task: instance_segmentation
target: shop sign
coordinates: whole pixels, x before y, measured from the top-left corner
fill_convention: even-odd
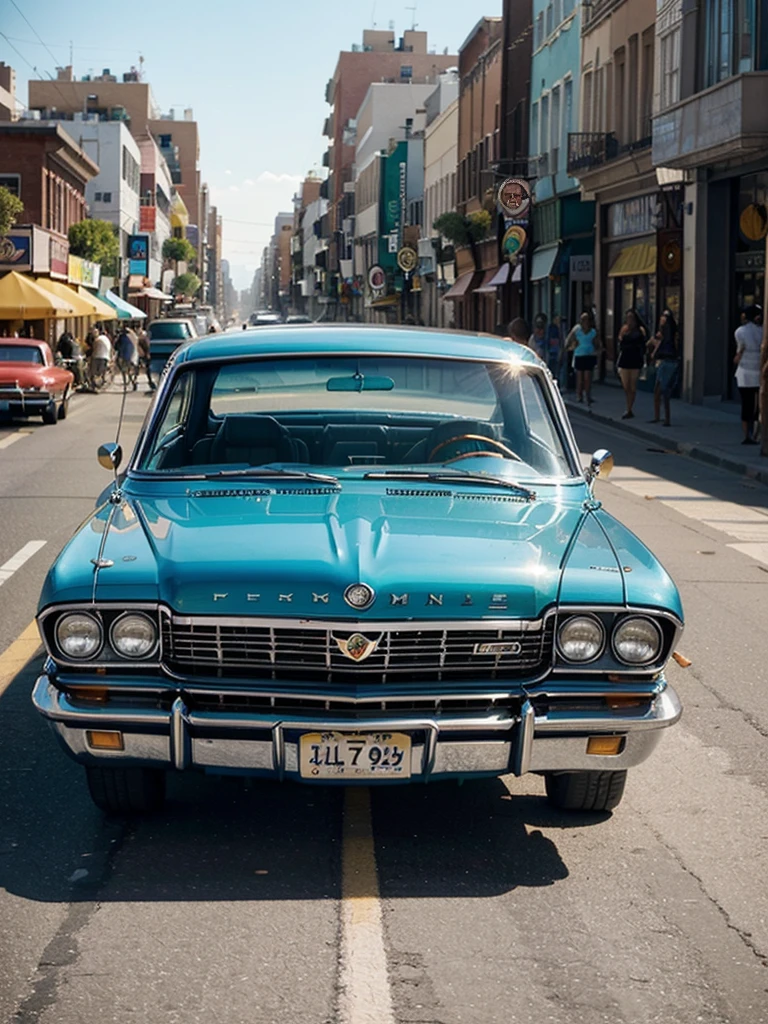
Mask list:
[[[531,194],[528,182],[521,178],[508,178],[500,186],[497,195],[498,204],[506,217],[516,220],[523,220],[527,218],[531,202]]]
[[[149,247],[149,238],[145,235],[132,235],[128,237],[128,249],[127,254],[129,262],[129,275],[135,275],[148,276]]]
[[[374,265],[369,269],[368,276],[368,284],[372,291],[383,291],[386,285],[386,274],[382,267],[378,265]]]
[[[571,256],[569,263],[569,276],[571,281],[593,281],[593,259],[592,255],[581,255],[579,256]]]
[[[49,272],[51,277],[61,279],[66,281],[68,277],[69,265],[69,245],[68,241],[51,236],[49,252],[50,254],[50,268]]]
[[[139,229],[143,232],[152,232],[156,230],[156,218],[157,208],[154,206],[141,206],[140,211]]]
[[[70,254],[68,260],[68,279],[70,283],[82,285],[91,288],[98,289],[100,283],[101,273],[101,265]]]
[[[400,209],[399,220],[399,242],[401,246],[404,239],[404,233],[407,216],[407,165],[405,161],[399,162],[399,205]]]
[[[418,264],[418,254],[412,247],[402,247],[397,254],[397,263],[400,269],[405,273],[410,273],[415,269]]]
[[[520,225],[513,225],[507,229],[502,239],[502,251],[505,257],[509,262],[514,263],[525,247],[527,240],[527,233]]]
[[[0,237],[0,271],[6,271],[15,270],[23,272],[32,270],[32,245],[31,230],[14,232],[6,236]]]
[[[608,208],[608,235],[613,238],[634,235],[648,234],[656,231],[659,224],[660,206],[657,194],[653,193],[612,204]]]

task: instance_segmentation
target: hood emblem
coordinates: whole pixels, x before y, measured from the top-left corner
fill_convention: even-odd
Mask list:
[[[360,662],[365,660],[375,651],[381,637],[372,640],[359,633],[355,633],[345,640],[337,637],[333,637],[341,653],[346,657],[355,662]]]
[[[373,603],[375,596],[374,590],[368,585],[364,583],[356,583],[347,587],[344,593],[344,600],[353,608],[362,610],[367,608]]]

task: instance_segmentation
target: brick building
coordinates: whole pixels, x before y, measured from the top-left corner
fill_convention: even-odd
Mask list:
[[[23,222],[36,224],[59,234],[65,239],[71,225],[85,219],[85,184],[99,173],[99,168],[60,125],[42,123],[35,121],[0,122],[0,182],[24,202]]]

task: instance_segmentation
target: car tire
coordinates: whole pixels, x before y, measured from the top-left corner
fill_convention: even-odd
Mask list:
[[[109,768],[86,766],[86,774],[89,791],[92,799],[98,808],[107,813],[123,815],[146,814],[161,809],[165,800],[165,771],[139,767]]]
[[[617,807],[623,796],[627,774],[626,770],[620,771],[594,771],[547,773],[545,779],[547,797],[550,803],[561,810],[576,811],[608,811]]]
[[[55,425],[58,421],[58,411],[55,402],[51,400],[42,412],[42,420],[45,425]]]

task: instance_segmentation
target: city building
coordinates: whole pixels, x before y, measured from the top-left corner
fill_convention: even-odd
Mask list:
[[[313,174],[305,179],[295,200],[294,230],[291,242],[292,282],[292,308],[294,312],[308,315],[315,321],[324,312],[319,300],[323,294],[323,280],[324,270],[317,262],[318,254],[321,250],[322,222],[327,213],[328,201],[320,196],[323,181]]]
[[[85,195],[91,217],[107,221],[115,225],[119,237],[121,254],[127,254],[129,237],[147,229],[146,220],[142,225],[140,200],[141,178],[141,150],[123,121],[100,121],[93,115],[75,115],[74,120],[66,124],[67,129],[99,168],[98,174],[87,183]],[[127,274],[127,266],[121,277]]]
[[[148,253],[146,269],[142,271],[129,256],[128,292],[139,293],[146,287],[164,290],[170,287],[174,271],[167,269],[165,275],[162,249],[164,241],[171,237],[171,204],[173,187],[168,167],[152,134],[147,132],[136,139],[141,158],[140,167],[140,222],[139,237],[143,236],[148,239]]]
[[[463,216],[486,222],[485,237],[456,249],[457,280],[444,299],[453,301],[455,326],[464,329],[493,332],[503,315],[495,279],[500,269],[496,206],[497,165],[500,159],[500,137],[502,82],[503,18],[482,17],[460,49],[458,65],[460,79],[458,121],[457,211]]]
[[[173,185],[183,200],[189,215],[189,224],[186,236],[198,249],[201,239],[204,245],[207,228],[207,218],[202,206],[201,192],[202,188],[199,166],[199,140],[198,123],[194,120],[192,109],[186,108],[182,120],[176,120],[174,109],[160,118],[151,118],[146,125],[157,141],[160,150],[168,165]]]
[[[679,0],[658,3],[656,30],[658,65],[652,134],[652,156],[659,180],[673,190],[675,212],[683,230],[661,240],[659,266],[674,283],[671,294],[660,295],[658,302],[680,310],[683,323],[683,396],[696,403],[735,396],[733,375],[734,333],[741,309],[750,304],[765,305],[765,263],[768,220],[768,10],[761,0],[705,0],[693,6]]]
[[[342,272],[341,260],[353,260],[354,234],[344,233],[344,222],[349,226],[355,214],[354,206],[355,174],[354,165],[357,136],[356,116],[370,85],[375,82],[413,84],[434,83],[439,72],[456,65],[456,56],[428,52],[427,32],[406,31],[397,43],[393,31],[364,30],[362,42],[339,54],[335,71],[326,88],[326,99],[332,109],[325,123],[324,132],[330,143],[322,161],[330,172],[322,194],[330,201],[325,239],[328,248],[326,289],[329,299],[335,302],[339,295],[339,276]]]
[[[13,68],[0,61],[0,122],[14,121],[18,119],[20,105],[16,98],[15,73]]]
[[[440,76],[438,85],[425,101],[426,123],[424,133],[424,229],[419,249],[422,286],[421,315],[425,323],[431,326],[448,327],[453,317],[453,305],[442,301],[442,297],[454,282],[454,251],[452,246],[442,246],[440,233],[434,227],[434,223],[442,214],[455,210],[458,131],[458,71],[450,70]]]
[[[581,5],[574,0],[533,0],[533,28],[530,113],[530,176],[534,191],[532,244],[528,262],[531,319],[544,314],[549,323],[560,324],[562,339],[568,334],[565,325],[572,325],[583,311],[591,311],[594,303],[592,276],[595,207],[593,202],[581,200],[579,181],[567,173],[568,136],[578,128],[581,38]]]
[[[648,328],[655,330],[659,310],[668,304],[677,317],[680,307],[681,261],[661,268],[657,259],[661,242],[681,238],[679,222],[680,202],[676,191],[662,192],[652,161],[651,142],[651,120],[653,108],[656,0],[597,0],[584,10],[581,33],[579,130],[568,135],[567,174],[580,180],[583,200],[595,200],[596,239],[594,248],[593,281],[597,325],[605,345],[608,372],[614,368],[618,334],[626,311],[634,307]]]
[[[222,270],[222,220],[218,213],[218,209],[214,206],[210,208],[208,218],[206,268],[206,279],[207,283],[206,296],[207,303],[213,307],[216,314],[220,316],[224,316],[225,282]]]

